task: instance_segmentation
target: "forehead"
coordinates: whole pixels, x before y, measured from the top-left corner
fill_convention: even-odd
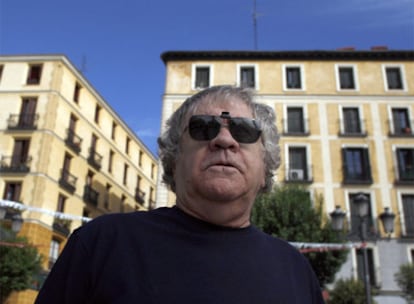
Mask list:
[[[222,112],[229,112],[232,117],[248,117],[253,118],[252,108],[244,101],[237,97],[232,97],[225,99],[214,99],[207,97],[198,102],[195,106],[191,114],[192,115],[221,115]]]

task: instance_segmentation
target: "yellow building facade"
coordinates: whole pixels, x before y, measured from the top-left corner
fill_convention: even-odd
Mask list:
[[[299,183],[307,185],[311,196],[323,195],[325,213],[329,214],[338,206],[345,211],[349,229],[353,230],[355,212],[351,203],[361,192],[370,202],[370,230],[376,233],[369,241],[369,258],[371,281],[374,286],[380,289],[384,299],[395,294],[398,289],[392,277],[398,269],[399,264],[414,261],[414,51],[392,51],[382,47],[364,51],[350,49],[331,51],[171,51],[163,53],[161,57],[166,67],[166,83],[163,97],[162,126],[175,109],[188,97],[209,86],[226,84],[250,87],[255,90],[257,100],[274,108],[277,115],[277,126],[281,136],[280,141],[282,164],[276,175],[276,183]],[[355,249],[341,271],[340,276],[357,277],[361,270],[361,254]],[[384,212],[384,207],[396,214],[394,231],[388,241],[379,220],[380,214]],[[174,205],[176,197],[161,182],[161,168],[157,189],[157,205],[162,206]],[[398,256],[395,261],[390,261],[389,255]]]
[[[43,266],[46,272],[50,269],[64,245],[70,232],[88,220],[107,213],[126,212],[137,210],[147,210],[155,207],[155,195],[158,163],[156,158],[146,146],[65,56],[0,56],[0,193],[3,204],[14,202],[20,203],[22,208],[18,210],[7,208],[2,223],[10,226],[11,216],[20,210],[24,222],[19,234],[27,237],[30,243],[37,247],[43,258]],[[38,286],[34,286],[34,290],[13,294],[10,303],[32,303]]]

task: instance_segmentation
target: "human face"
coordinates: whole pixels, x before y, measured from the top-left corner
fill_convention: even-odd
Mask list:
[[[177,200],[182,204],[189,204],[195,206],[201,202],[210,202],[214,204],[223,204],[227,202],[243,202],[244,206],[250,210],[258,191],[265,185],[264,170],[264,150],[260,139],[253,143],[240,143],[234,139],[226,126],[222,126],[217,136],[210,140],[202,141],[192,139],[188,131],[184,132],[180,145],[181,152],[178,156],[174,172]],[[200,101],[193,115],[212,115],[219,116],[224,112],[228,112],[233,117],[242,117],[253,118],[251,110],[245,103],[240,100],[234,98],[230,100],[210,102],[206,100]],[[190,117],[187,117],[187,125]]]

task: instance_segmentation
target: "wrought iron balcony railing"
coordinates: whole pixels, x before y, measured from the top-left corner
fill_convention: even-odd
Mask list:
[[[20,155],[14,155],[12,156],[2,156],[0,162],[0,172],[9,173],[26,173],[30,171],[30,164],[32,160],[32,158],[28,156],[24,157]]]
[[[92,186],[88,185],[86,185],[85,184],[83,197],[84,201],[96,207],[98,206],[98,204],[99,192],[92,188]]]
[[[91,148],[89,151],[88,163],[92,166],[97,170],[99,170],[101,169],[102,161],[102,156],[93,149]]]
[[[77,177],[76,177],[69,172],[68,170],[64,169],[62,169],[61,172],[61,176],[59,180],[59,185],[71,193],[74,193],[76,189],[76,187]]]
[[[7,122],[8,122],[8,129],[11,130],[32,130],[37,129],[37,125],[39,117],[39,115],[37,114],[10,114],[10,115]]]
[[[69,129],[67,129],[67,136],[65,140],[65,142],[69,148],[70,147],[75,153],[79,153],[81,150],[81,148],[82,138],[76,134],[73,130]]]

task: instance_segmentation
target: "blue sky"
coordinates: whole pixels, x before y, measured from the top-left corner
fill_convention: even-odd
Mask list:
[[[165,79],[165,69],[160,57],[161,53],[170,50],[254,50],[252,17],[254,0],[118,0],[114,1],[94,0],[74,0],[70,1],[56,0],[0,0],[0,55],[46,54],[65,54],[77,68],[85,67],[84,75],[94,87],[150,149],[156,155],[156,139],[159,134],[162,97]],[[366,51],[372,46],[386,45],[391,49],[414,49],[414,0],[256,0],[257,10],[258,50],[334,50],[338,48],[351,46]]]

